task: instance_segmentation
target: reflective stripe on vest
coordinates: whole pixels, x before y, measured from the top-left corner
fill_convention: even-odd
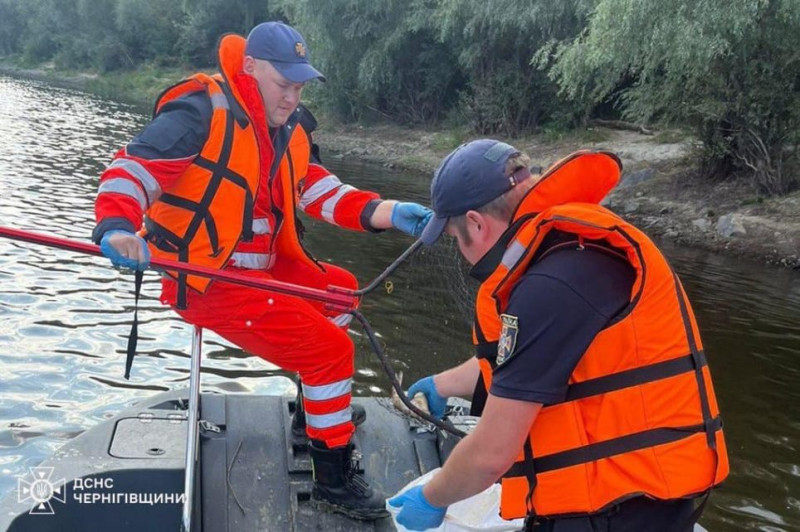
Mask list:
[[[324,385],[309,385],[305,382],[302,382],[303,393],[303,397],[308,400],[317,401],[321,401],[328,400],[343,396],[351,393],[352,385],[352,378],[348,378],[336,382]]]
[[[262,252],[235,251],[231,256],[231,260],[234,261],[234,266],[240,268],[258,270],[266,270],[274,266],[275,254]],[[269,219],[265,218],[255,218],[252,223],[252,233],[255,235],[267,235],[272,233],[272,228]]]
[[[243,269],[262,270],[266,270],[270,268],[274,265],[274,254],[266,253],[254,253],[234,252],[230,258],[234,262],[234,266]]]
[[[224,94],[220,93],[216,94],[212,94],[210,97],[210,101],[213,109],[220,109],[229,110],[230,108],[227,98]]]
[[[519,241],[515,240],[506,250],[501,260],[501,264],[509,270],[513,269],[513,268],[522,257],[525,251],[525,246]]]
[[[253,234],[258,235],[271,234],[272,230],[269,219],[263,218],[258,218],[253,220],[252,226],[252,230]]]

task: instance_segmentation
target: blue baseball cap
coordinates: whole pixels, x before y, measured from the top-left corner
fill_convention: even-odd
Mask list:
[[[326,80],[324,76],[310,64],[309,51],[304,39],[294,28],[281,22],[263,22],[252,29],[247,38],[246,43],[245,54],[261,60],[266,60],[288,80],[295,83],[304,83],[313,79]]]
[[[432,245],[439,239],[451,217],[462,215],[485,205],[502,195],[518,184],[531,176],[530,170],[526,168],[518,170],[508,177],[506,173],[506,164],[509,158],[520,153],[517,149],[508,144],[493,139],[480,139],[464,144],[457,148],[444,159],[435,172],[431,186],[431,202],[434,215],[424,229],[421,238],[425,245]]]

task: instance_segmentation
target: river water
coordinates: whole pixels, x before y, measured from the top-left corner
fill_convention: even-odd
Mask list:
[[[146,274],[140,310],[139,354],[129,382],[123,379],[124,358],[133,305],[132,278],[108,267],[105,260],[0,238],[0,497],[14,493],[18,477],[67,441],[138,400],[164,390],[187,386],[191,329],[157,301],[159,283],[156,274]],[[728,481],[712,497],[701,522],[712,531],[800,529],[800,275],[741,260],[662,244],[683,282],[697,312],[724,419],[732,472]],[[93,224],[93,203],[99,174],[116,151],[147,122],[141,110],[76,91],[0,76],[0,224],[88,242]],[[404,370],[407,383],[466,359],[471,354],[465,312],[471,283],[454,289],[458,271],[446,252],[415,257],[391,277],[391,283],[365,299],[361,308],[381,338],[397,369]],[[361,235],[309,222],[306,245],[318,257],[350,268],[364,286],[412,242],[399,234]],[[203,385],[205,389],[276,394],[292,394],[293,385],[287,373],[206,333],[204,346]],[[401,173],[331,157],[325,161],[344,181],[392,197],[425,202],[430,176]],[[386,395],[390,387],[358,326],[351,332],[357,347],[356,395]]]

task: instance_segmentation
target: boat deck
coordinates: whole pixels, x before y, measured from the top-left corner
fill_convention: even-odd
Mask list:
[[[37,506],[33,497],[8,497],[0,507],[0,530],[48,532],[53,531],[180,531],[181,504],[176,501],[183,492],[183,470],[186,430],[186,391],[176,391],[158,395],[93,428],[60,449],[53,458],[38,467],[53,469],[48,477],[56,488],[60,478],[66,481],[59,496]],[[205,393],[201,395],[201,427],[193,532],[304,531],[382,531],[395,530],[390,519],[367,523],[317,509],[310,501],[312,478],[311,465],[304,441],[291,435],[290,422],[294,406],[292,397]],[[367,421],[357,430],[356,444],[363,457],[361,462],[373,486],[391,495],[411,480],[440,465],[441,439],[431,432],[416,429],[383,398],[355,398],[367,411]]]

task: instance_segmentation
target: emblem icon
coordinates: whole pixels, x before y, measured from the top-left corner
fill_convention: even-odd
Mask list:
[[[502,326],[500,337],[498,343],[497,356],[496,361],[498,366],[502,364],[511,357],[515,349],[518,331],[518,318],[511,315],[501,314]]]
[[[18,502],[23,503],[29,501],[33,502],[34,504],[29,513],[33,515],[50,515],[54,514],[54,509],[50,501],[55,500],[65,504],[66,500],[66,488],[64,479],[54,480],[52,478],[54,467],[33,467],[29,469],[29,475],[25,475],[31,479],[20,477],[18,479]]]
[[[295,47],[295,51],[298,56],[302,58],[305,58],[307,53],[304,44],[301,42],[296,42]]]

